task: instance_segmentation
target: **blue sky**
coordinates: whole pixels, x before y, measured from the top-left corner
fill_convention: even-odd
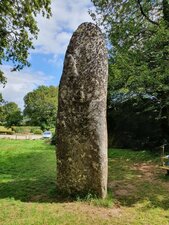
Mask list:
[[[72,34],[82,22],[91,22],[92,20],[88,13],[88,9],[92,9],[93,7],[90,0],[52,0],[52,12],[53,16],[48,20],[39,15],[37,18],[39,28],[40,28],[38,39],[34,41],[35,50],[31,50],[29,60],[31,63],[31,67],[25,68],[19,72],[10,72],[12,65],[4,65],[0,67],[4,72],[7,78],[7,83],[4,89],[0,85],[0,91],[6,101],[13,101],[17,103],[22,110],[24,105],[23,97],[29,92],[35,89],[40,85],[51,85],[58,86],[61,76],[65,52]]]

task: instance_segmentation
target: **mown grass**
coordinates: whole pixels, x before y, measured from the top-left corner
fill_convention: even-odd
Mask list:
[[[0,192],[2,197],[12,197],[19,200],[24,201],[33,201],[35,198],[35,201],[45,201],[46,197],[50,201],[50,195],[51,190],[55,188],[55,175],[56,177],[55,168],[56,162],[55,157],[55,153],[53,147],[44,143],[43,141],[39,140],[28,141],[16,140],[0,140],[0,160],[1,170],[0,181],[1,179]]]
[[[169,224],[169,179],[159,167],[160,159],[149,152],[143,151],[137,151],[113,149],[109,149],[109,180],[108,185],[109,193],[107,199],[103,200],[92,197],[90,194],[84,199],[77,198],[75,201],[61,200],[57,194],[56,185],[56,163],[54,146],[50,146],[48,143],[41,140],[6,140],[0,139],[0,225],[55,225],[59,224],[64,225],[100,225],[104,224],[119,225],[165,225]]]

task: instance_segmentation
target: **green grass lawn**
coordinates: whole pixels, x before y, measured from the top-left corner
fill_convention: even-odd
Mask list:
[[[41,140],[32,141],[28,140],[8,140],[0,139],[0,225],[92,225],[100,225],[104,224],[117,225],[169,225],[169,179],[159,167],[160,162],[159,157],[155,156],[148,152],[144,151],[138,151],[111,149],[109,151],[109,178],[108,187],[109,193],[108,198],[104,200],[93,198],[89,195],[84,199],[77,198],[75,201],[61,200],[57,194],[56,185],[56,171],[55,148],[47,143]]]

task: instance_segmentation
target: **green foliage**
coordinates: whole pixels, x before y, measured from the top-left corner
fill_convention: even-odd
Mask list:
[[[0,126],[0,130],[3,131],[7,131],[5,130],[12,131],[12,129],[11,128],[7,128],[4,126]]]
[[[114,201],[113,196],[109,195],[111,196],[108,196],[108,197],[104,199],[92,198],[89,200],[88,201],[95,206],[100,207],[108,208],[112,208],[113,204],[114,206]]]
[[[107,31],[108,37],[112,46],[110,50],[110,67],[109,90],[112,92],[116,91],[121,93],[131,92],[144,94],[147,93],[157,97],[159,101],[162,100],[161,93],[168,93],[168,79],[169,63],[168,65],[169,47],[168,42],[169,36],[168,22],[164,16],[164,10],[162,10],[162,1],[142,1],[141,4],[145,14],[151,17],[156,17],[155,21],[150,21],[141,13],[138,1],[132,0],[122,1],[103,1],[95,0],[93,1],[97,8],[98,12],[103,16],[105,28]],[[160,106],[167,105],[168,99],[166,95],[165,102]],[[169,4],[165,6],[169,8]],[[112,17],[112,11],[114,12]]]
[[[42,134],[42,130],[40,129],[33,129],[32,133],[33,132],[35,134]]]
[[[4,61],[11,61],[13,64],[13,71],[20,70],[25,66],[29,66],[28,58],[29,54],[28,50],[33,48],[33,39],[37,37],[39,30],[35,18],[39,13],[48,18],[51,16],[51,7],[50,9],[51,0],[15,0],[17,1],[9,0],[0,1],[0,16],[1,14],[0,21],[0,64],[3,64]],[[0,69],[0,83],[5,84],[6,80],[2,71]]]
[[[115,202],[114,203],[114,199],[111,192],[109,193],[108,193],[107,197],[104,199],[97,198],[96,196],[90,193],[89,192],[86,196],[82,197],[79,197],[78,195],[77,199],[76,197],[77,201],[81,202],[85,201],[92,205],[99,207],[112,208],[112,206],[113,206]]]
[[[15,133],[14,130],[13,132],[11,128],[7,128],[3,126],[0,126],[0,134],[7,134],[11,135]]]
[[[33,133],[33,130],[40,129],[40,127],[36,126],[14,126],[10,127],[13,128],[11,129],[17,133]]]
[[[13,131],[5,130],[7,131],[2,130],[4,131],[0,130],[0,134],[3,134],[12,135],[16,133]]]
[[[52,128],[50,128],[50,130],[52,133],[52,135],[54,135],[56,131],[56,128],[54,127]]]
[[[3,98],[2,93],[0,93],[0,125],[4,125],[3,124],[5,120],[6,115],[5,115],[4,111],[4,107],[2,106],[6,103],[5,102]]]
[[[1,124],[3,124],[8,127],[10,127],[14,125],[20,125],[22,121],[23,117],[21,111],[18,106],[15,102],[7,102],[0,106],[0,112]]]
[[[4,103],[4,99],[3,98],[2,93],[0,93],[0,106]]]
[[[57,136],[56,132],[52,135],[51,142],[50,141],[51,145],[55,145],[56,147],[57,141]]]
[[[108,110],[108,131],[109,137],[108,139],[109,143],[109,147],[114,147],[114,146],[122,148],[143,149],[152,149],[163,144],[163,138],[161,130],[161,126],[159,120],[155,119],[158,115],[158,112],[152,110],[154,102],[154,99],[150,99],[145,97],[138,100],[137,96],[133,97],[129,99],[127,95],[125,100],[123,96],[119,96],[115,95],[116,100],[112,106]],[[121,97],[124,100],[121,103]]]
[[[30,92],[24,97],[25,105],[24,114],[30,118],[30,124],[39,126],[44,130],[48,129],[51,127],[55,127],[57,110],[58,100],[57,98],[58,94],[58,88],[53,86],[48,86],[50,87],[44,86],[40,86],[35,90],[31,92]]]
[[[29,129],[26,128],[21,126],[12,126],[12,130],[13,130],[17,133],[29,133]]]
[[[111,45],[109,57],[109,76],[108,99],[108,107],[112,108],[114,103],[112,101],[112,95],[116,95],[123,94],[124,97],[128,96],[129,101],[133,95],[137,96],[137,101],[135,104],[141,104],[140,113],[147,111],[151,111],[152,115],[156,114],[154,119],[160,120],[162,136],[168,139],[169,127],[169,89],[168,85],[169,77],[169,15],[169,2],[166,0],[159,1],[131,0],[122,1],[92,0],[92,1],[96,7],[96,14],[99,15],[107,33],[107,36]],[[150,104],[142,104],[142,99],[145,95],[150,97]],[[126,101],[127,100],[121,97],[121,102]],[[155,100],[151,101],[152,96]]]
[[[7,127],[11,127],[13,125],[20,125],[23,117],[20,110],[18,110],[8,115],[6,119],[6,125]]]

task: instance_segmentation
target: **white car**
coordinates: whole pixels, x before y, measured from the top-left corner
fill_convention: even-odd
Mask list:
[[[43,138],[52,138],[52,132],[50,131],[45,131],[43,134]]]

